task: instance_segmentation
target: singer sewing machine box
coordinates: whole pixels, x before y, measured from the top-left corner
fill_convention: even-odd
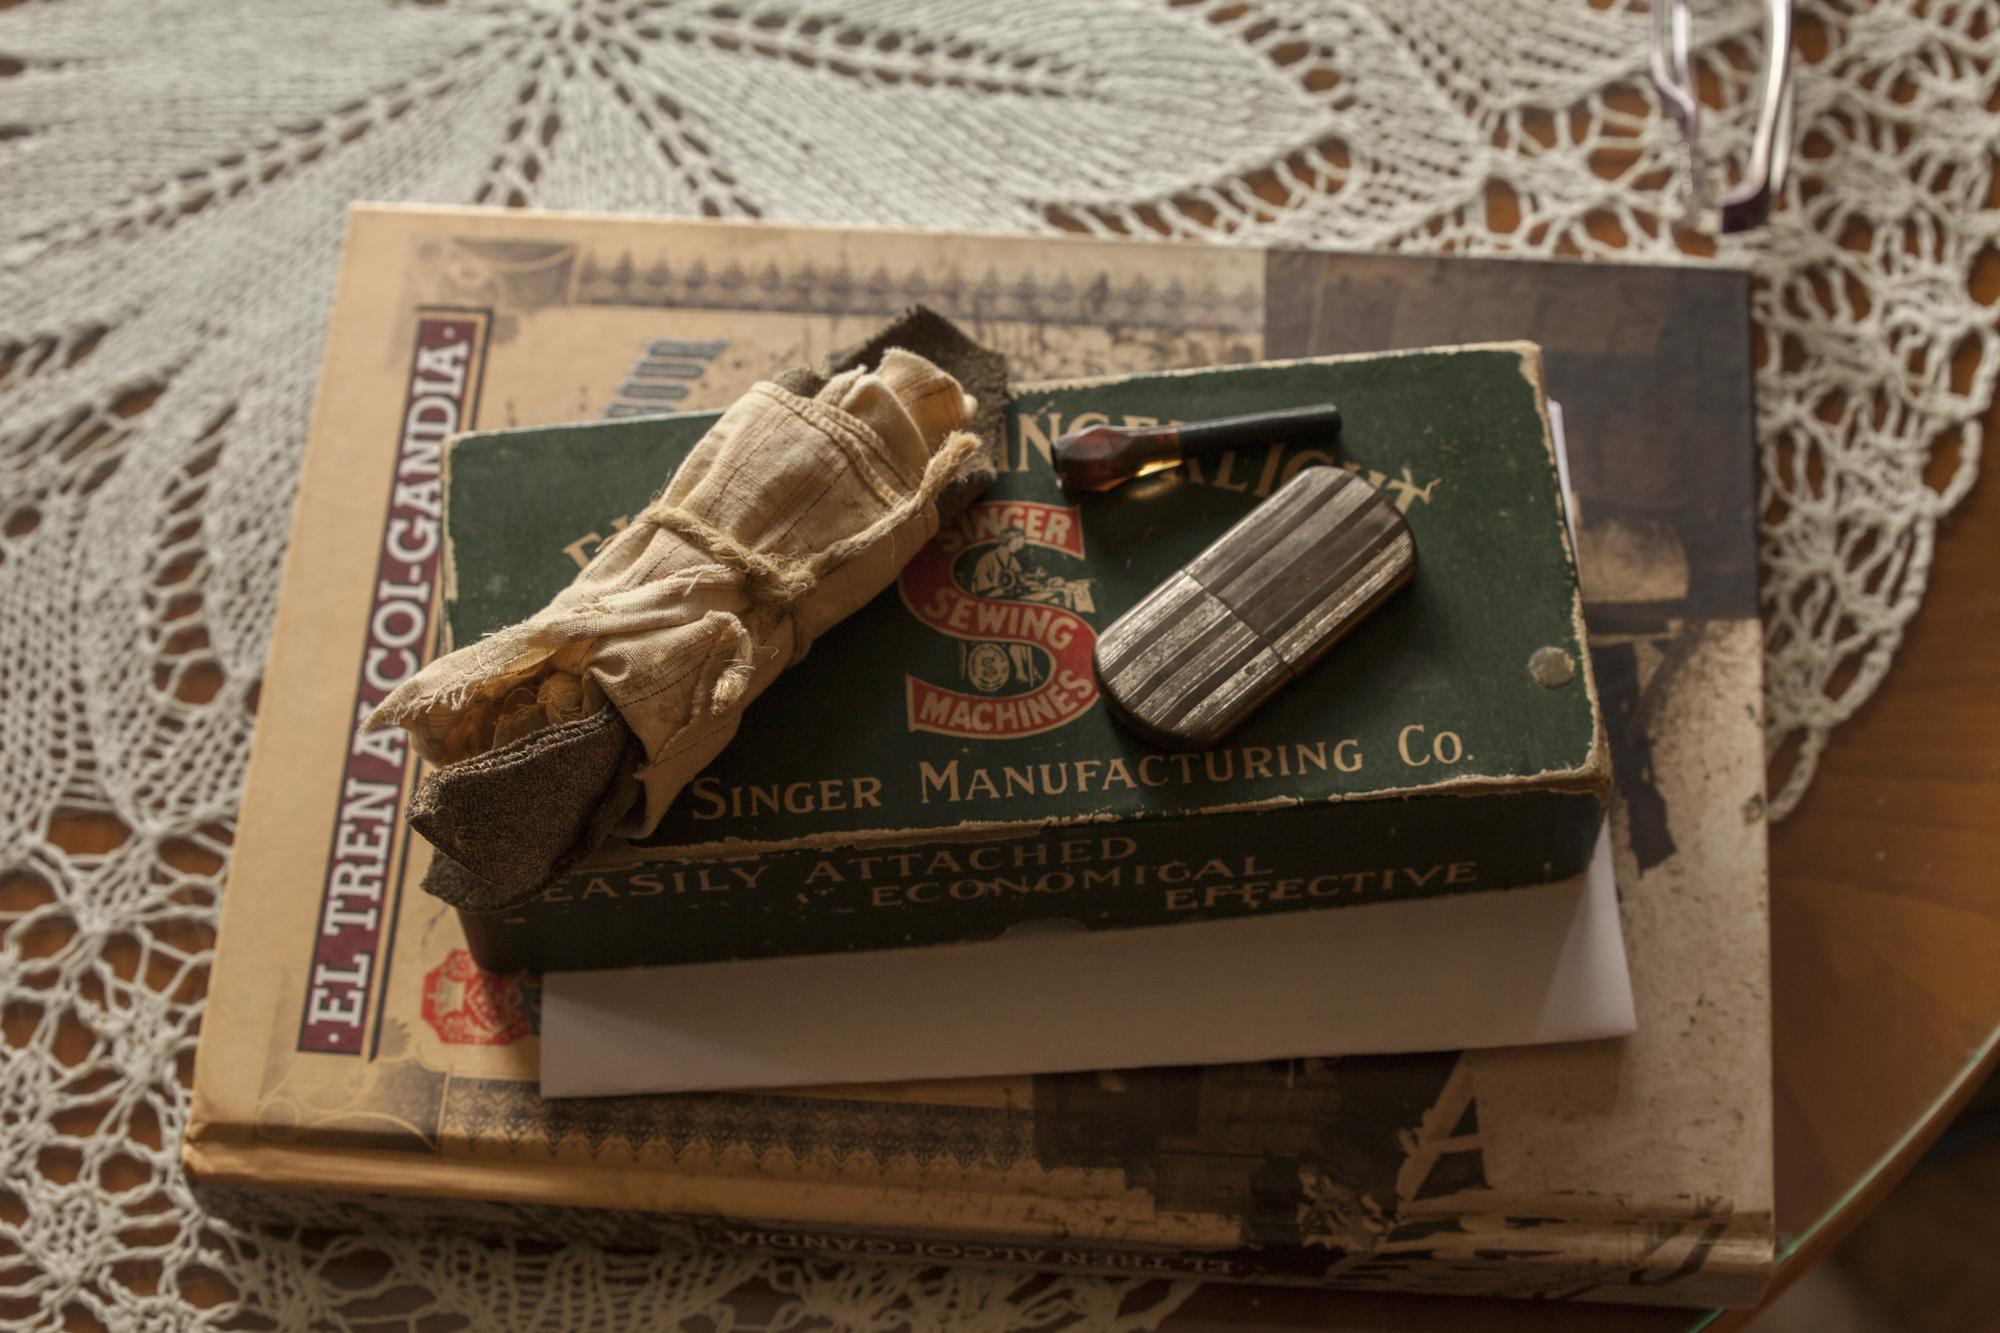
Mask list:
[[[1694,268],[911,234],[373,205],[355,212],[329,332],[202,1028],[185,1163],[217,1215],[317,1226],[397,1225],[589,1236],[611,1244],[748,1245],[817,1256],[980,1262],[1364,1288],[1660,1303],[1749,1303],[1763,1287],[1773,1252],[1760,626],[1757,615],[1748,275]],[[1557,1046],[945,1083],[582,1100],[543,1100],[537,1087],[541,992],[533,975],[484,972],[474,963],[460,916],[418,888],[428,852],[397,817],[413,764],[357,729],[399,645],[423,652],[442,612],[420,596],[378,596],[384,583],[437,595],[443,546],[422,539],[440,429],[528,426],[727,403],[774,366],[817,357],[921,298],[1008,353],[1022,382],[1528,336],[1543,345],[1551,395],[1564,404],[1594,679],[1614,757],[1611,833],[1639,1029],[1627,1039]],[[866,621],[836,628],[792,675],[809,682],[845,639],[894,709],[857,740],[855,719],[826,722],[854,748],[819,777],[917,776],[959,760],[959,795],[984,768],[1005,801],[1008,766],[1123,758],[1134,781],[1180,779],[1089,719],[991,742],[906,728],[907,677],[989,701],[1027,687],[919,619],[897,590],[879,612],[904,636],[864,650]],[[1083,603],[1020,602],[1099,629],[1145,578],[1089,513],[1070,531],[1010,522],[1058,547],[1081,536],[1084,557],[1022,541],[1023,574],[1100,579]],[[1370,432],[1374,401],[1344,393],[1351,432],[1339,455],[1429,493],[1441,515],[1463,473]],[[1361,734],[1366,765],[1403,763],[1451,731],[1482,760],[1493,733],[1445,707]],[[518,566],[554,583],[575,565],[566,548],[642,502],[604,498],[523,542]],[[1221,508],[1249,505],[1264,460],[1203,470],[1184,494]],[[989,502],[1083,507],[1047,490],[1038,443]],[[1487,1327],[1505,1320],[1485,1301],[1438,1307],[1439,1327]],[[1240,734],[1228,747],[1240,779],[1275,731]],[[1320,1322],[1364,1322],[1380,1315],[1325,1295]],[[1531,398],[1515,356],[1490,384]],[[457,570],[460,611],[477,589],[469,561]],[[1249,777],[1250,799],[1298,780]],[[1196,532],[1156,534],[1185,554]]]
[[[1499,344],[1018,385],[999,480],[910,560],[896,586],[826,633],[751,706],[737,737],[642,840],[612,842],[523,907],[463,916],[474,958],[492,971],[546,971],[941,943],[993,937],[1026,921],[1118,928],[1338,907],[1545,883],[1582,872],[1602,821],[1610,777],[1542,389],[1539,349]],[[1302,467],[1353,469],[1404,513],[1419,552],[1414,582],[1218,747],[1188,754],[1158,751],[1117,724],[1102,702],[1091,662],[1096,634]],[[714,418],[711,412],[462,435],[446,450],[442,574],[446,633],[461,644],[533,613],[656,491]],[[1334,401],[1347,417],[1341,439],[1237,450],[1100,495],[1065,495],[1050,469],[1050,440],[1079,423],[1196,419]],[[386,675],[410,655],[385,641]]]

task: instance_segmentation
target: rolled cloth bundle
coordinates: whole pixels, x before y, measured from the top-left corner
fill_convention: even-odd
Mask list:
[[[912,555],[994,476],[1005,398],[1005,361],[920,307],[820,373],[800,368],[756,385],[720,417],[650,504],[537,615],[435,660],[396,689],[368,720],[371,727],[402,725],[432,764],[412,796],[408,819],[436,848],[425,888],[462,910],[496,910],[522,903],[609,837],[650,833],[677,795],[734,737],[743,710],[822,633],[887,587]]]

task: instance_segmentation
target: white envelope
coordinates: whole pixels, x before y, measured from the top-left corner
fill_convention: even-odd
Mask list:
[[[988,1076],[1496,1046],[1615,1037],[1636,1025],[1606,831],[1584,876],[1557,884],[1415,901],[1126,930],[1018,933],[993,942],[653,968],[548,974],[544,979],[540,1084],[544,1096],[598,1096]]]

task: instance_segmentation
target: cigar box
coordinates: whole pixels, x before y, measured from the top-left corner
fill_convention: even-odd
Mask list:
[[[1108,929],[1337,908],[1546,883],[1582,872],[1602,820],[1610,776],[1552,450],[1537,348],[1515,343],[1031,384],[1013,402],[1001,478],[911,559],[895,587],[827,633],[751,707],[736,741],[684,792],[651,836],[609,844],[524,907],[462,917],[475,960],[496,972],[608,967],[974,941],[1035,921]],[[1403,516],[1418,552],[1412,583],[1218,745],[1194,752],[1161,750],[1112,715],[1092,665],[1099,633],[1306,468],[1345,469]],[[692,414],[459,436],[446,452],[443,620],[453,642],[468,642],[536,611],[661,484],[713,418]],[[1064,493],[1049,463],[1053,437],[1090,422],[1178,421],[1331,402],[1346,416],[1341,438],[1231,451],[1100,494]]]
[[[335,303],[231,862],[183,1152],[191,1180],[216,1217],[300,1225],[509,1229],[616,1244],[745,1246],[827,1262],[977,1263],[1319,1285],[1318,1323],[1380,1321],[1379,1290],[1679,1304],[1754,1302],[1772,1260],[1771,1076],[1748,276],[1741,271],[901,233],[376,206],[355,212]],[[448,433],[719,407],[777,368],[850,344],[912,300],[925,300],[1008,354],[1023,382],[1522,336],[1536,339],[1567,427],[1593,673],[1614,758],[1611,832],[1639,1026],[1631,1038],[1536,1048],[752,1093],[548,1101],[536,1095],[543,1007],[535,977],[481,971],[457,915],[418,889],[428,851],[395,817],[415,764],[357,723],[403,664],[376,630],[382,583],[416,590],[378,628],[421,656],[438,626],[442,544],[424,536],[442,505],[441,442]],[[1491,1302],[1439,1307],[1438,1323],[1483,1328],[1510,1316]],[[1542,1309],[1564,1328],[1594,1327],[1591,1311]],[[912,675],[885,650],[870,672]],[[1417,990],[1388,989],[1383,1006],[1408,1006]],[[900,727],[863,753],[903,746]]]

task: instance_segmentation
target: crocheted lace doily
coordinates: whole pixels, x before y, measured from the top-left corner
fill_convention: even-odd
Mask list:
[[[2000,349],[1969,282],[1996,259],[1992,188],[2000,3],[1805,7],[1799,44],[1797,172],[1769,229],[1717,245],[1677,218],[1678,142],[1646,82],[1646,15],[1628,5],[1454,1],[834,0],[812,7],[758,0],[180,0],[140,6],[33,0],[0,11],[0,865],[6,1048],[0,1138],[0,1315],[13,1327],[218,1325],[345,1326],[391,1305],[432,1327],[636,1325],[701,1310],[723,1327],[752,1318],[723,1297],[759,1286],[774,1318],[886,1327],[1151,1326],[1181,1298],[1164,1284],[789,1263],[747,1255],[614,1253],[383,1234],[306,1238],[238,1232],[199,1215],[175,1163],[205,972],[347,200],[484,202],[859,223],[1201,237],[1225,242],[1741,259],[1756,265],[1765,588],[1774,810],[1796,803],[1829,732],[1879,684],[1924,588],[1938,522],[1971,485]],[[1714,150],[1740,161],[1757,61],[1759,4],[1735,0],[1699,11]]]

